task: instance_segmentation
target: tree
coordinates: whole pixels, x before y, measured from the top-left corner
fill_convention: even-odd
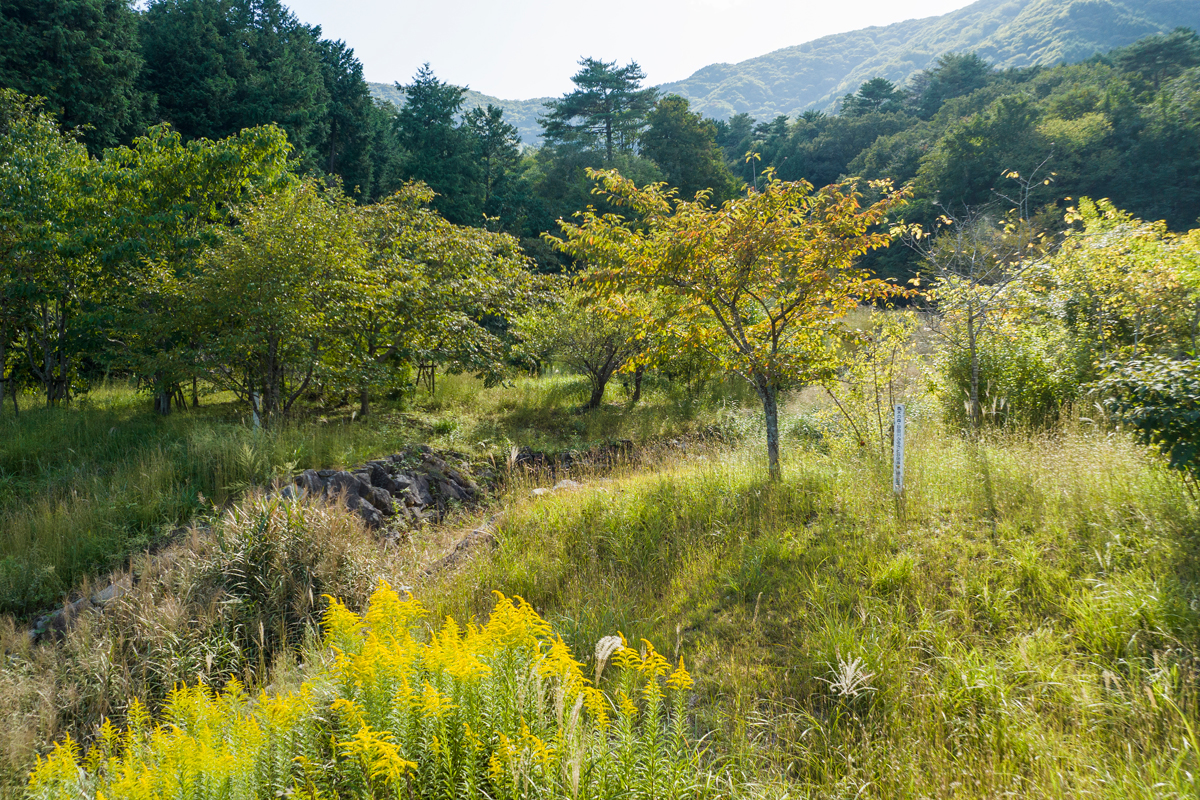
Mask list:
[[[114,146],[135,130],[147,112],[149,97],[137,87],[142,66],[136,16],[128,0],[4,0],[0,6],[0,86],[46,98],[46,106],[70,129],[78,131],[79,137],[95,155],[104,147]]]
[[[196,261],[201,248],[217,244],[217,231],[232,224],[233,208],[256,195],[265,195],[286,187],[292,179],[287,160],[290,150],[283,130],[272,126],[246,129],[238,134],[215,142],[205,139],[185,141],[168,126],[156,126],[129,147],[109,149],[99,167],[110,204],[99,232],[101,269],[94,284],[93,324],[105,346],[95,348],[91,356],[110,368],[135,377],[154,394],[156,412],[170,414],[172,402],[182,403],[182,382],[193,380],[193,405],[198,401],[195,382],[201,371],[197,359],[203,325],[187,310],[194,299],[186,292],[199,270]]]
[[[582,58],[579,63],[583,68],[571,78],[577,88],[558,99],[546,103],[547,114],[538,121],[543,125],[545,142],[552,144],[564,144],[591,150],[603,150],[606,165],[611,165],[617,152],[631,152],[646,121],[646,116],[653,105],[657,91],[652,88],[639,88],[646,75],[634,61],[619,69],[614,62],[606,62],[592,58]]]
[[[325,370],[336,386],[359,393],[361,414],[368,414],[370,390],[394,384],[395,377],[411,366],[475,372],[491,386],[507,372],[510,346],[500,321],[522,314],[538,294],[526,260],[512,236],[450,224],[430,207],[434,193],[422,183],[409,183],[393,196],[357,210],[357,226],[367,251],[360,268],[335,277],[338,308]]]
[[[1045,160],[1027,176],[1011,170],[1003,177],[1016,181],[1020,190],[1015,199],[1008,199],[1012,206],[1006,214],[998,214],[994,205],[967,209],[957,217],[943,206],[938,227],[929,232],[914,225],[906,233],[906,243],[921,255],[935,282],[926,296],[936,309],[933,328],[951,348],[966,353],[968,364],[967,417],[974,430],[983,424],[981,397],[981,356],[986,340],[996,335],[1009,313],[1028,302],[1021,293],[1022,283],[1051,243],[1030,218],[1030,199],[1035,188],[1052,182],[1052,176],[1038,180],[1038,174],[1046,164]]]
[[[339,297],[330,288],[364,261],[364,249],[345,198],[306,180],[291,190],[259,198],[240,209],[238,229],[219,232],[220,244],[206,249],[201,258],[201,270],[186,291],[197,300],[207,326],[200,356],[212,380],[219,386],[232,391],[269,419],[287,413],[313,380],[331,336],[336,336]]]
[[[591,387],[590,397],[584,408],[590,410],[598,408],[602,402],[608,382],[639,349],[634,320],[608,313],[590,302],[591,298],[578,291],[567,290],[561,292],[554,305],[549,308],[540,308],[518,320],[516,326],[519,337],[534,351],[559,360],[587,376]]]
[[[592,267],[584,283],[601,298],[624,293],[656,293],[661,301],[643,306],[669,311],[642,324],[663,328],[687,346],[701,350],[724,369],[740,376],[753,386],[763,406],[770,479],[779,480],[778,398],[781,390],[825,376],[837,366],[837,321],[860,302],[896,291],[855,266],[854,258],[891,242],[890,232],[874,230],[906,195],[880,183],[869,187],[882,198],[866,207],[855,183],[835,185],[816,191],[806,181],[782,182],[768,172],[762,189],[714,208],[702,196],[693,201],[679,200],[660,183],[642,189],[613,171],[592,171],[601,194],[632,212],[637,221],[588,211],[578,224],[565,224],[556,245]]]
[[[325,83],[333,52],[321,54],[319,29],[302,24],[279,0],[152,0],[141,18],[146,87],[157,96],[159,120],[171,123],[186,139],[200,138],[219,139],[258,125],[277,124],[285,130],[294,149],[293,156],[305,171],[316,172],[328,165],[327,137],[330,96]]]
[[[483,190],[483,213],[498,216],[499,211],[497,194],[506,178],[515,168],[520,159],[520,140],[517,128],[504,120],[503,110],[489,103],[486,109],[477,107],[470,110],[464,115],[464,126],[472,132],[476,147],[476,157],[480,168]]]
[[[349,195],[363,199],[372,197],[376,182],[373,143],[372,116],[375,109],[368,85],[363,77],[362,63],[355,57],[353,50],[340,41],[321,40],[317,43],[325,89],[329,99],[326,123],[327,131],[322,148],[324,172],[341,177],[344,188]]]
[[[914,76],[910,83],[908,104],[918,116],[924,119],[931,119],[947,101],[973,92],[987,85],[994,71],[991,65],[976,53],[948,53],[939,57],[933,69],[923,71]]]
[[[881,77],[876,77],[861,85],[857,93],[846,95],[842,100],[841,112],[842,116],[855,116],[870,113],[893,113],[901,110],[904,94],[890,81]]]
[[[663,170],[667,183],[677,188],[681,197],[690,198],[700,191],[709,191],[711,200],[719,203],[731,198],[737,193],[737,182],[724,162],[721,151],[716,141],[717,129],[713,122],[691,111],[687,100],[676,95],[668,95],[658,101],[647,117],[648,126],[639,139],[642,154],[652,160]]]
[[[418,71],[410,85],[396,86],[405,92],[406,104],[399,110],[396,123],[400,144],[406,150],[405,173],[408,179],[424,182],[438,194],[434,207],[451,222],[458,224],[475,224],[480,221],[481,203],[474,142],[471,129],[456,123],[455,118],[461,108],[466,89],[443,82],[436,78],[429,65],[425,64]]]
[[[97,170],[84,145],[73,136],[61,132],[52,116],[42,110],[39,102],[9,90],[0,90],[0,364],[7,363],[9,347],[19,347],[30,374],[43,386],[48,406],[69,399],[76,373],[79,317],[90,294],[96,273],[94,227],[106,212],[97,179]]]

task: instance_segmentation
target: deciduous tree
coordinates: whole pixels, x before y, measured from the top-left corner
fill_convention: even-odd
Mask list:
[[[645,322],[666,329],[684,345],[702,350],[725,370],[741,376],[753,386],[763,405],[770,478],[779,479],[778,401],[780,390],[825,376],[838,365],[837,321],[862,301],[896,291],[855,266],[855,258],[892,241],[889,230],[876,230],[905,195],[879,183],[868,187],[882,198],[864,207],[863,196],[855,184],[832,185],[818,191],[805,182],[783,182],[768,173],[762,189],[714,208],[702,196],[693,201],[679,200],[660,183],[642,189],[613,171],[593,172],[600,193],[630,211],[634,219],[588,212],[576,224],[565,224],[557,245],[592,268],[584,283],[601,298],[616,293],[660,293],[664,302],[644,305],[670,312]]]

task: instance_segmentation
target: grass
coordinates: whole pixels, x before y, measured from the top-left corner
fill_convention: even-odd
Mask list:
[[[839,448],[794,454],[778,488],[762,483],[763,465],[744,453],[697,456],[594,489],[539,502],[521,500],[503,526],[501,550],[488,564],[432,589],[446,613],[480,613],[492,588],[524,597],[547,616],[577,652],[616,630],[688,659],[701,686],[696,725],[709,730],[742,773],[741,784],[812,797],[1191,797],[1199,790],[1197,656],[1200,652],[1197,545],[1200,516],[1176,477],[1123,438],[1078,431],[1036,437],[998,436],[977,445],[932,429],[910,441],[908,496],[903,520],[889,494],[888,472],[881,465]]]
[[[767,484],[755,417],[736,403],[691,407],[661,389],[644,411],[609,408],[584,418],[566,412],[576,396],[567,377],[491,391],[449,381],[428,404],[388,413],[441,446],[500,453],[527,435],[564,446],[635,434],[648,444],[641,460],[606,474],[580,475],[584,488],[533,499],[537,475],[514,474],[503,497],[498,549],[451,573],[427,576],[420,571],[476,521],[465,515],[424,530],[399,547],[383,551],[347,516],[318,508],[289,517],[264,500],[249,500],[219,523],[217,536],[181,542],[155,562],[138,557],[139,591],[101,615],[90,615],[59,645],[29,646],[10,619],[0,674],[0,776],[14,793],[34,754],[67,731],[86,738],[103,714],[120,721],[135,694],[161,704],[173,682],[198,674],[215,686],[236,675],[252,686],[294,687],[320,659],[297,644],[317,607],[312,593],[329,590],[360,606],[378,578],[412,587],[433,618],[486,619],[497,591],[526,598],[580,656],[619,630],[632,642],[644,637],[670,660],[682,655],[697,683],[687,722],[740,797],[987,798],[1006,796],[1129,798],[1195,797],[1200,791],[1200,560],[1200,509],[1158,458],[1119,435],[1074,422],[1046,433],[993,432],[974,442],[917,412],[909,438],[904,505],[891,497],[889,465],[838,436],[827,419],[792,403],[782,484]],[[668,441],[675,432],[697,432],[717,424],[725,439]]]
[[[148,399],[125,386],[107,385],[64,408],[32,408],[15,417],[0,410],[0,611],[31,613],[56,603],[80,581],[121,563],[130,553],[164,539],[168,532],[246,489],[292,470],[351,466],[414,441],[462,450],[479,457],[506,455],[514,444],[552,451],[584,448],[615,439],[645,440],[695,431],[712,418],[710,406],[661,386],[630,412],[612,404],[587,414],[569,413],[587,399],[586,381],[574,376],[514,380],[508,385],[488,389],[468,376],[441,377],[434,396],[420,394],[411,404],[379,403],[369,417],[357,420],[346,407],[329,411],[311,407],[269,430],[254,430],[242,409],[225,396],[211,397],[205,406],[163,418],[150,413]],[[609,397],[619,399],[619,387],[614,386]]]

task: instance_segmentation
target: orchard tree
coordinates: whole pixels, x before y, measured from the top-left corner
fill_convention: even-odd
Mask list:
[[[763,406],[770,478],[779,480],[778,398],[781,390],[827,376],[839,365],[838,320],[862,302],[898,291],[855,265],[856,257],[891,243],[892,233],[876,229],[908,194],[876,182],[868,188],[882,197],[866,207],[855,183],[832,185],[818,191],[805,181],[782,182],[768,171],[762,189],[712,208],[703,195],[692,201],[680,200],[660,183],[640,189],[614,171],[593,171],[598,193],[630,211],[635,220],[589,210],[578,224],[563,223],[563,236],[552,240],[563,250],[592,267],[584,283],[599,297],[628,293],[661,294],[660,301],[643,306],[668,312],[643,322],[666,330],[683,345],[701,350],[725,370],[740,376],[753,386]]]
[[[515,326],[519,337],[534,351],[562,362],[588,377],[591,389],[590,397],[584,408],[589,410],[599,408],[609,381],[637,352],[640,347],[635,320],[624,315],[608,313],[595,305],[592,298],[576,290],[562,290],[549,307],[537,309],[518,320]]]
[[[0,90],[0,368],[9,360],[9,347],[19,349],[21,359],[44,390],[48,406],[69,399],[77,367],[80,318],[90,296],[96,276],[95,228],[107,212],[95,164],[80,141],[60,131],[54,118],[42,110],[40,102],[9,90]]]
[[[153,392],[155,409],[160,415],[169,413],[174,402],[183,407],[182,382],[191,378],[193,406],[198,402],[197,381],[200,371],[196,358],[200,325],[188,309],[193,300],[186,291],[198,271],[197,257],[204,246],[217,243],[217,231],[231,224],[234,207],[255,195],[265,195],[284,188],[294,180],[287,165],[290,148],[283,130],[273,126],[253,127],[222,140],[195,139],[185,143],[179,133],[164,125],[154,127],[130,146],[107,150],[100,169],[110,203],[104,218],[100,259],[103,268],[96,279],[94,324],[106,352],[96,353],[109,367],[134,376]]]
[[[362,265],[366,257],[347,199],[339,193],[321,189],[314,181],[305,181],[292,190],[262,197],[241,209],[239,229],[220,232],[220,245],[208,248],[202,257],[199,274],[187,293],[198,300],[198,310],[208,325],[201,357],[211,379],[220,387],[233,391],[267,417],[286,414],[313,381],[331,338],[337,335],[339,302],[335,284]]]
[[[452,225],[430,207],[435,194],[425,185],[414,181],[383,201],[356,210],[358,230],[367,251],[363,263],[333,278],[332,292],[337,310],[330,318],[337,321],[325,359],[325,370],[335,386],[358,392],[361,416],[368,413],[371,390],[392,386],[414,366],[477,373],[490,385],[498,381],[507,369],[509,345],[499,321],[522,314],[539,295],[527,262],[513,237],[475,228]]]

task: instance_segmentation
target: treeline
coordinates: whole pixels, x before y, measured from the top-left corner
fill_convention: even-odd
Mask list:
[[[959,210],[998,201],[999,177],[1010,170],[1027,174],[1043,161],[1054,178],[1031,197],[1035,207],[1057,206],[1053,215],[1060,218],[1066,197],[1105,196],[1142,219],[1164,219],[1175,230],[1191,226],[1200,212],[1200,38],[1184,28],[1075,65],[998,71],[974,54],[949,54],[901,87],[877,77],[843,100],[836,115],[813,112],[761,122],[742,114],[720,122],[692,113],[686,100],[647,89],[639,66],[582,58],[572,91],[544,109],[542,145],[526,149],[499,108],[464,108],[465,89],[441,82],[428,66],[403,85],[404,107],[373,101],[352,48],[297,20],[278,0],[151,0],[139,11],[127,0],[9,0],[0,7],[0,29],[9,45],[0,55],[0,85],[46,99],[46,106],[99,157],[107,146],[127,145],[154,124],[169,123],[185,140],[220,139],[257,125],[276,124],[286,132],[297,173],[339,180],[346,195],[366,204],[395,192],[408,180],[422,180],[435,191],[434,208],[450,222],[511,233],[545,272],[568,267],[539,237],[594,201],[585,168],[616,168],[640,184],[664,180],[685,197],[709,189],[715,202],[734,197],[770,166],[782,180],[805,179],[819,188],[850,175],[914,184],[914,199],[905,214],[927,224],[937,216],[935,203]],[[918,265],[907,251],[895,248],[874,258],[872,265],[884,274],[906,278]]]
[[[336,187],[300,174],[285,132],[274,126],[248,127],[233,137],[186,140],[167,126],[155,127],[128,147],[107,148],[97,159],[33,100],[11,90],[0,90],[0,403],[7,391],[16,412],[20,390],[38,389],[50,405],[70,398],[104,375],[131,377],[153,394],[158,412],[199,401],[199,387],[232,391],[263,417],[285,414],[301,397],[357,399],[365,415],[372,395],[411,389],[417,370],[469,370],[495,380],[508,365],[508,344],[502,320],[524,311],[536,296],[534,279],[514,237],[477,228],[452,225],[430,208],[431,190],[415,181],[375,203],[355,203]]]
[[[763,123],[742,114],[717,124],[720,142],[728,163],[741,166],[737,174],[748,182],[767,164],[784,180],[805,179],[820,187],[847,175],[889,179],[914,186],[914,200],[904,214],[911,221],[931,223],[941,212],[936,203],[956,215],[994,203],[1008,207],[1003,175],[1013,170],[1028,176],[1043,163],[1041,175],[1051,181],[1036,188],[1028,202],[1048,220],[1060,219],[1071,197],[1106,197],[1138,218],[1165,221],[1173,230],[1187,230],[1200,218],[1200,38],[1193,30],[1179,29],[1077,64],[998,71],[975,54],[949,54],[901,88],[882,78],[873,79],[843,99],[835,116],[811,111],[792,121],[783,116]],[[910,251],[895,247],[873,260],[877,271],[904,279],[917,264]],[[748,152],[761,156],[747,161]]]

